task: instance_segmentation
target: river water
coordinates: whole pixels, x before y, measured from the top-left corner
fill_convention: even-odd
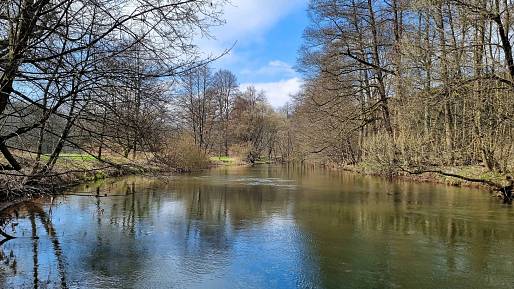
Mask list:
[[[514,288],[514,212],[511,206],[504,205],[484,191],[408,182],[388,182],[382,179],[326,170],[302,167],[259,166],[219,168],[193,175],[155,178],[129,177],[80,186],[71,191],[69,195],[52,199],[46,198],[18,205],[3,213],[3,231],[18,237],[0,244],[0,288],[287,288]]]

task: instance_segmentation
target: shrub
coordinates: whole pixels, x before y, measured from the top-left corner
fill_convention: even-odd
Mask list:
[[[395,175],[398,161],[395,147],[391,138],[384,134],[379,134],[374,136],[373,136],[366,139],[363,145],[363,161],[368,163],[374,166],[377,173],[384,175],[391,176]]]
[[[160,151],[155,155],[160,163],[170,168],[173,168],[179,171],[183,171],[188,172],[207,168],[209,164],[209,160],[207,156],[194,142],[193,138],[190,135],[182,134],[177,137],[166,141],[162,145]]]

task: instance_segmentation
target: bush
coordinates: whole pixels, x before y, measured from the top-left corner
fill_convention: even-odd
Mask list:
[[[208,156],[195,144],[193,138],[188,135],[183,134],[175,138],[168,140],[162,145],[160,150],[156,156],[159,162],[167,167],[176,169],[176,170],[188,172],[207,168],[209,164]]]
[[[370,164],[375,168],[376,172],[383,175],[392,176],[396,174],[397,165],[398,161],[395,147],[391,138],[385,134],[377,134],[379,135],[372,136],[366,139],[363,145],[363,161]]]

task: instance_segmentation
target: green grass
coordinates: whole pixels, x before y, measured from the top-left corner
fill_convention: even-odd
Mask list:
[[[96,158],[90,155],[77,153],[62,153],[59,155],[59,159],[68,160],[77,160],[88,161],[92,161],[96,160]],[[42,161],[43,160],[47,160],[49,159],[51,155],[49,154],[45,154],[41,156]]]
[[[210,161],[214,162],[231,163],[235,163],[237,159],[226,156],[216,156],[214,157],[209,157]]]

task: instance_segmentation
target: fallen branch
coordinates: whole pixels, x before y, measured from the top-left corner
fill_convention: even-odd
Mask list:
[[[400,167],[400,171],[406,172],[413,175],[419,175],[427,173],[434,173],[439,174],[445,176],[457,178],[463,180],[470,182],[480,183],[493,187],[497,189],[502,189],[503,187],[502,185],[488,180],[481,179],[468,177],[456,174],[434,169],[425,169],[427,170],[416,169],[415,171],[411,171],[402,167]]]

